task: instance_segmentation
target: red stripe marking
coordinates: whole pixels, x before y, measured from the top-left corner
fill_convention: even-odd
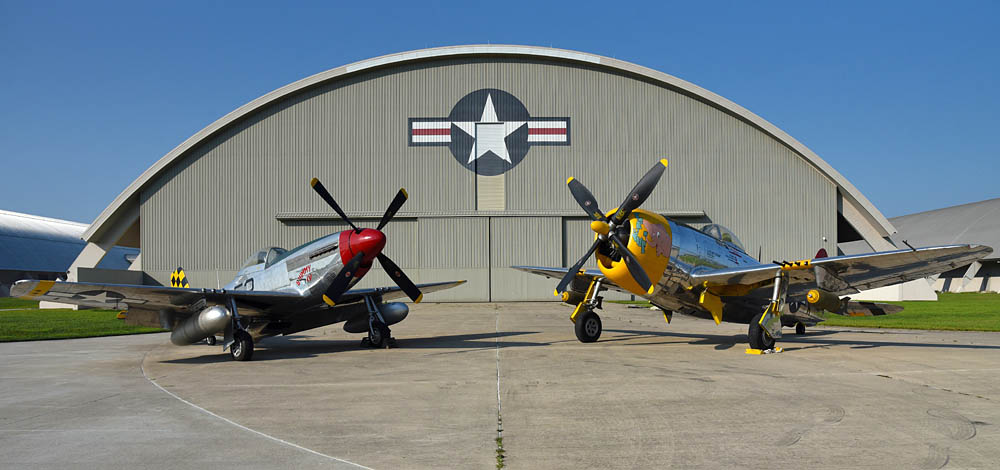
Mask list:
[[[438,129],[413,129],[412,132],[413,135],[450,135],[450,128],[442,128]]]
[[[553,135],[558,134],[565,135],[567,130],[564,128],[529,128],[529,135]]]

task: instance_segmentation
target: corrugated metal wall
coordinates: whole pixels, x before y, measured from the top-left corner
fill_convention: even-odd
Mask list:
[[[386,252],[418,282],[458,278],[470,278],[470,285],[427,298],[462,300],[551,299],[551,286],[505,268],[511,264],[559,265],[575,261],[593,238],[563,182],[571,175],[586,183],[606,210],[615,207],[639,178],[658,158],[667,157],[671,163],[645,208],[664,211],[702,210],[711,221],[732,227],[754,256],[761,246],[765,259],[810,257],[820,247],[836,251],[836,188],[801,157],[750,125],[718,109],[670,89],[596,67],[513,59],[490,58],[440,61],[386,68],[322,85],[265,108],[197,147],[141,193],[143,269],[163,283],[173,268],[183,265],[196,285],[224,284],[251,251],[269,245],[291,247],[345,226],[333,221],[277,220],[278,213],[330,213],[308,185],[309,178],[319,177],[346,211],[380,214],[399,187],[406,187],[411,197],[389,229]],[[408,147],[407,119],[413,117],[445,117],[462,96],[482,88],[500,88],[518,97],[533,117],[570,117],[571,146],[533,146],[521,164],[505,174],[505,214],[476,214],[475,175],[457,163],[447,147]],[[368,285],[389,283],[382,273],[374,272],[364,280]]]

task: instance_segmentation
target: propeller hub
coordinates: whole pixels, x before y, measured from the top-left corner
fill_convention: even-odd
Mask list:
[[[591,222],[590,226],[593,231],[606,237],[611,230],[611,226],[607,223],[603,221],[596,220]]]
[[[386,245],[386,239],[384,233],[375,229],[365,228],[357,232],[353,230],[348,230],[341,233],[339,242],[341,258],[345,263],[359,253],[365,253],[362,259],[361,268],[355,277],[360,277],[371,265],[373,261]]]

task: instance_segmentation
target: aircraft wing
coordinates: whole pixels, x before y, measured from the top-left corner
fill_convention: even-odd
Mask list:
[[[575,280],[571,283],[571,289],[575,291],[586,292],[591,282],[596,278],[603,278],[602,287],[631,295],[632,293],[624,289],[605,278],[602,272],[597,269],[589,269],[578,273],[577,272]],[[557,280],[561,280],[565,276],[569,269],[562,267],[513,266],[511,268]]]
[[[980,245],[950,245],[856,255],[832,257],[810,260],[808,267],[788,270],[791,294],[817,285],[817,277],[821,288],[839,295],[851,294],[860,291],[899,283],[929,276],[967,265],[991,253],[991,247]],[[710,286],[741,285],[751,285],[773,279],[778,265],[759,265],[755,266],[720,269],[695,269],[691,275],[696,285],[707,281]]]
[[[343,294],[337,304],[345,304],[360,299],[366,295],[380,294],[383,300],[388,300],[406,297],[406,294],[397,286],[385,287],[358,289],[350,290]],[[459,279],[458,281],[451,281],[419,284],[415,286],[424,294],[435,292],[459,286],[468,281]]]
[[[259,312],[264,312],[274,307],[288,306],[302,301],[303,297],[293,293],[261,291],[232,290],[197,288],[180,288],[156,286],[23,280],[15,283],[11,288],[10,293],[12,297],[41,300],[115,310],[125,310],[130,307],[151,310],[169,308],[179,311],[189,311],[199,300],[204,298],[208,304],[225,304],[228,295],[233,297],[240,307]]]

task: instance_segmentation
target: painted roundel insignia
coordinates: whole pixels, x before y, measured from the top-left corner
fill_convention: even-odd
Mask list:
[[[469,93],[457,102],[447,117],[439,118],[408,118],[409,146],[448,146],[450,151],[459,164],[480,175],[491,176],[502,174],[519,164],[526,156],[531,146],[540,145],[570,145],[570,119],[566,117],[532,117],[525,106],[517,97],[503,90],[486,88]]]

